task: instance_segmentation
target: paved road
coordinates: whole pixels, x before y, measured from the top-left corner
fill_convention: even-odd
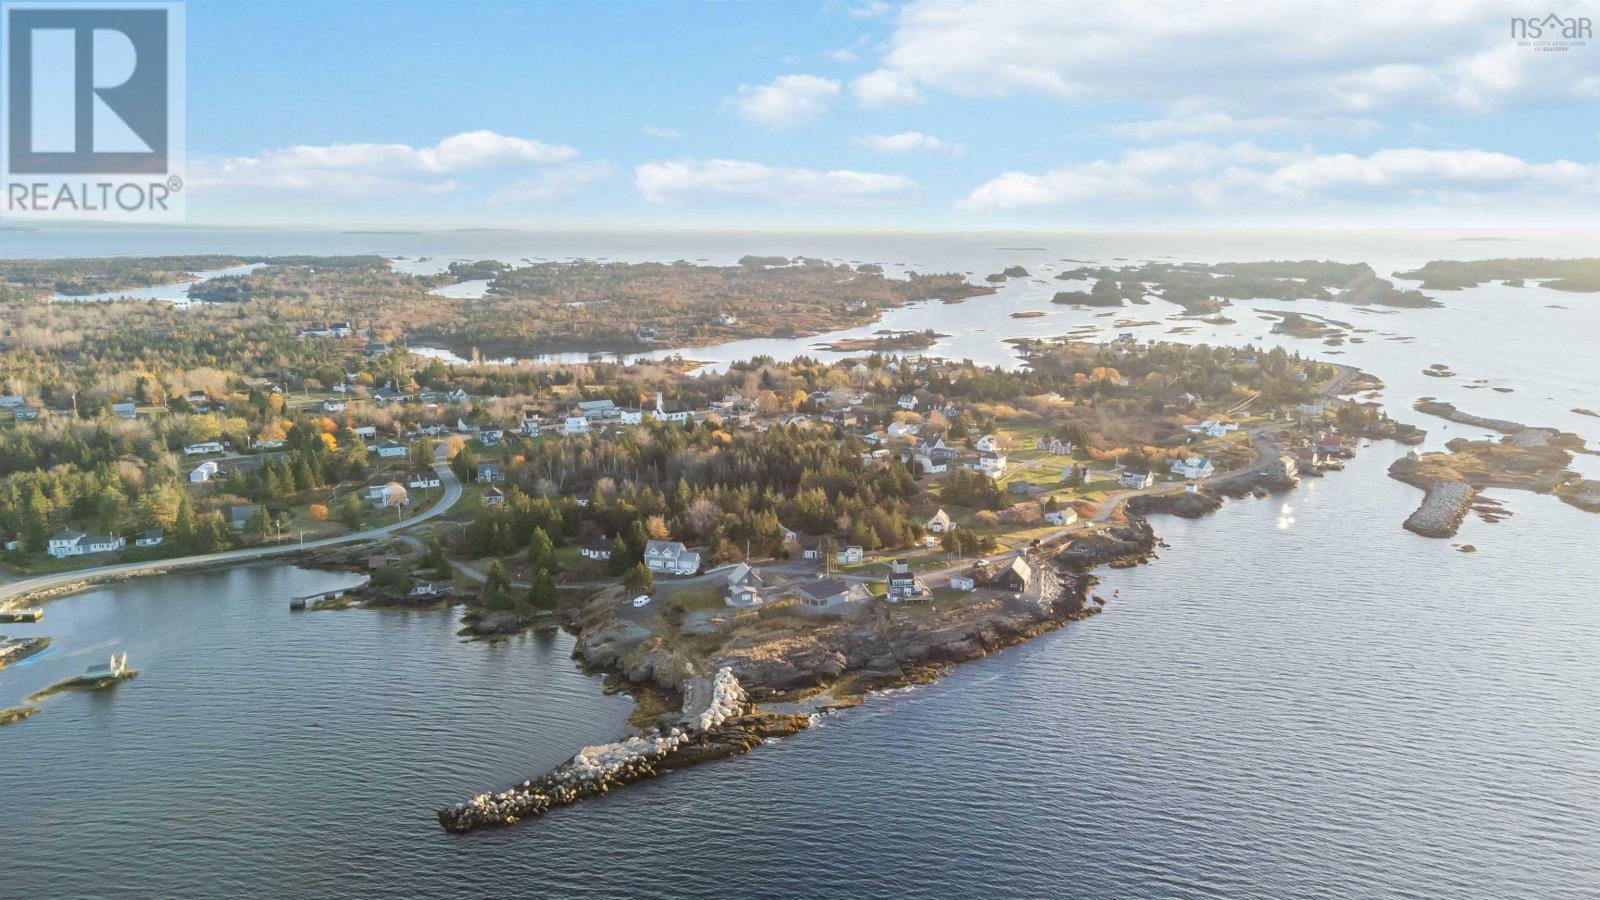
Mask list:
[[[162,573],[184,568],[230,562],[246,562],[284,554],[380,538],[411,527],[441,515],[453,507],[462,496],[462,487],[446,462],[439,460],[433,467],[440,477],[444,493],[435,505],[413,517],[387,525],[345,535],[298,543],[290,543],[143,562],[108,565],[25,579],[0,586],[0,605],[43,589],[108,578]]]

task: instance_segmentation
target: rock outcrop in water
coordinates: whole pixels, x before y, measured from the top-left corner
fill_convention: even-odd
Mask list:
[[[1154,513],[1165,513],[1186,518],[1198,518],[1215,511],[1221,507],[1221,499],[1207,488],[1195,491],[1180,491],[1149,495],[1138,495],[1129,499],[1125,508],[1128,512],[1142,516]]]
[[[1132,518],[1127,524],[1109,528],[1101,532],[1076,539],[1055,556],[1055,563],[1069,570],[1083,572],[1102,564],[1109,564],[1115,568],[1132,567],[1150,558],[1159,541],[1152,527],[1144,519]]]

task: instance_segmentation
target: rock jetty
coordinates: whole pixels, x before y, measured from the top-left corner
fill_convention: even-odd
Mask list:
[[[1472,485],[1464,481],[1437,481],[1423,486],[1426,493],[1421,504],[1403,523],[1404,528],[1425,537],[1446,538],[1454,536],[1470,510],[1477,491]]]
[[[461,833],[513,824],[645,778],[654,777],[668,770],[748,752],[767,738],[791,734],[809,725],[808,716],[754,712],[741,685],[728,668],[721,668],[714,676],[685,685],[683,717],[678,726],[652,729],[647,733],[584,749],[546,775],[520,783],[505,791],[483,793],[437,812],[438,820],[446,831]]]

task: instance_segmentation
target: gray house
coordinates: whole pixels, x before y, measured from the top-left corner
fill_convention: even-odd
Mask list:
[[[684,575],[694,574],[700,568],[700,555],[687,549],[684,544],[680,542],[657,540],[652,539],[647,544],[644,555],[644,561],[650,571]]]

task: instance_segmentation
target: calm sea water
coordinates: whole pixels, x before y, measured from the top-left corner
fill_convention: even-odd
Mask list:
[[[1419,494],[1383,474],[1400,446],[1367,447],[1346,471],[1269,500],[1232,502],[1204,521],[1156,520],[1171,546],[1154,565],[1105,575],[1106,614],[953,671],[937,684],[882,697],[739,760],[688,770],[497,833],[449,837],[432,822],[433,808],[547,769],[581,746],[621,734],[629,703],[575,670],[565,635],[532,635],[498,645],[460,642],[452,613],[287,613],[287,597],[342,585],[349,577],[271,566],[139,581],[50,602],[43,624],[4,626],[8,634],[52,633],[53,650],[0,673],[0,707],[120,649],[143,673],[110,693],[57,695],[31,720],[0,730],[0,896],[360,896],[1317,897],[1600,897],[1600,612],[1592,599],[1600,520],[1546,497],[1500,491],[1514,517],[1495,526],[1470,519],[1454,542],[1421,539],[1398,528]],[[1333,349],[1389,381],[1385,399],[1399,413],[1424,392],[1481,412],[1600,435],[1572,406],[1600,407],[1600,321],[1593,296],[1487,288],[1441,295],[1449,308],[1381,316],[1381,329],[1418,338],[1335,348],[1295,341],[1308,354]],[[1442,257],[1592,253],[1563,243],[1489,244],[1347,238],[1348,246],[1274,240],[1202,250],[1210,238],[1034,237],[971,236],[838,256],[986,272],[1029,256],[992,247],[1050,246],[1051,257],[1178,255],[1196,259],[1310,257],[1371,261],[1381,272]],[[846,237],[755,235],[720,252],[823,252]],[[961,339],[1008,321],[970,303]],[[283,234],[269,252],[336,252]],[[1033,288],[1013,284],[999,300],[1026,308]],[[667,236],[661,258],[712,256],[677,244]],[[1451,363],[1458,379],[1423,378],[1429,362]],[[1452,432],[1410,413],[1440,443]],[[572,245],[539,255],[607,255]],[[222,248],[142,246],[105,253]],[[1350,322],[1360,313],[1301,308]],[[1171,312],[1139,306],[1130,315],[1153,319]],[[1514,393],[1467,388],[1478,377]]]

